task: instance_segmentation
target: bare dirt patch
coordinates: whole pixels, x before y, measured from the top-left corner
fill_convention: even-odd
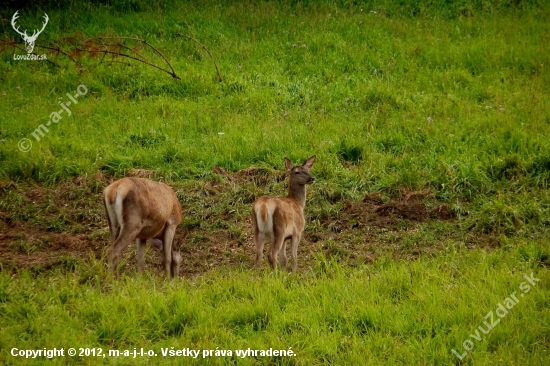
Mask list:
[[[279,182],[285,179],[285,172],[278,172],[270,171],[264,168],[255,167],[251,167],[243,169],[234,173],[227,172],[224,168],[218,167],[214,167],[213,172],[224,177],[229,180],[233,182],[241,184],[246,183],[253,183],[257,185],[264,186],[269,184],[273,182]]]
[[[384,227],[395,225],[400,220],[405,220],[415,222],[423,222],[430,219],[435,220],[449,220],[455,217],[449,206],[444,204],[436,204],[430,207],[423,201],[431,199],[431,195],[428,190],[421,192],[403,192],[400,199],[384,202],[379,194],[366,194],[362,201],[356,202],[347,200],[344,205],[344,209],[340,215],[340,221],[353,225],[370,225]]]
[[[76,178],[53,187],[46,187],[30,183],[0,182],[0,270],[14,271],[20,268],[32,268],[39,272],[65,266],[72,260],[88,262],[92,257],[103,264],[109,241],[109,234],[103,206],[101,202],[101,192],[113,179],[99,173],[89,176]],[[206,180],[172,183],[185,213],[184,221],[178,231],[178,236],[186,229],[191,231],[180,249],[184,259],[182,273],[185,277],[198,275],[217,267],[237,268],[243,266],[249,268],[253,265],[254,248],[250,215],[251,204],[258,196],[271,193],[282,195],[286,192],[285,173],[252,167],[232,173],[220,168],[215,168],[211,177]],[[384,199],[378,194],[366,194],[361,201],[325,202],[335,209],[319,221],[309,216],[306,232],[299,248],[299,268],[304,271],[315,265],[319,254],[354,265],[371,261],[378,256],[389,252],[398,257],[413,258],[429,250],[438,250],[435,245],[410,242],[423,226],[433,222],[453,221],[453,212],[447,205],[438,203],[429,191],[405,192],[394,199]],[[146,270],[162,273],[162,257],[158,251],[152,249],[147,252]],[[135,245],[131,245],[124,254],[127,262],[123,270],[131,276],[135,273]],[[308,202],[306,215],[315,208]],[[137,175],[149,176],[149,172],[133,172]],[[315,187],[311,187],[310,195],[316,195]],[[404,242],[408,245],[402,248]]]

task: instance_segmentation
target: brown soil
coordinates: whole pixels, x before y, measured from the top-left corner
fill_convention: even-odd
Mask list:
[[[214,167],[213,172],[224,177],[229,180],[233,182],[241,184],[248,183],[253,183],[257,185],[266,185],[272,182],[279,182],[285,179],[285,172],[269,172],[267,169],[255,167],[250,167],[239,171],[235,173],[229,173],[224,169],[220,167]]]
[[[384,227],[394,225],[400,220],[405,220],[415,222],[423,222],[430,219],[437,220],[451,220],[454,216],[449,206],[445,205],[436,205],[428,209],[424,201],[430,199],[431,195],[429,191],[423,191],[421,192],[405,192],[401,193],[402,199],[394,200],[386,202],[382,201],[380,194],[368,194],[359,202],[345,201],[344,209],[339,220],[351,223],[357,222],[364,225],[371,225]]]
[[[31,184],[18,184],[0,181],[0,200],[7,203],[0,205],[0,270],[15,271],[19,268],[29,268],[39,272],[67,266],[73,261],[105,263],[105,253],[110,240],[103,206],[101,202],[101,191],[113,180],[99,173],[92,176],[80,177],[52,188]],[[284,187],[284,173],[251,167],[232,174],[218,167],[213,170],[212,180],[192,183],[190,187],[173,187],[187,214],[183,224],[191,232],[179,250],[184,258],[181,274],[186,277],[198,275],[216,267],[252,267],[254,246],[249,216],[251,204],[258,195],[267,194],[266,185],[282,194]],[[418,231],[421,226],[434,221],[452,220],[453,216],[450,207],[437,203],[428,190],[419,192],[404,192],[395,199],[383,201],[379,194],[368,194],[360,201],[334,202],[336,214],[320,220],[316,228],[310,221],[299,249],[299,268],[305,271],[316,264],[315,254],[320,252],[353,265],[371,261],[385,251],[393,253],[400,240]],[[161,254],[152,248],[147,254],[145,269],[161,273]],[[130,275],[135,271],[135,246],[131,244],[124,254],[127,259],[124,271]],[[437,247],[413,248],[394,255],[412,259],[428,250],[441,250]],[[134,169],[129,175],[143,177],[153,177],[155,172]],[[313,186],[309,194],[316,194]]]

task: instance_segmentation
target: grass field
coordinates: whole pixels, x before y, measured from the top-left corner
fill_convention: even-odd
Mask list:
[[[45,0],[19,8],[11,1],[0,13],[3,40],[0,52],[0,364],[43,363],[44,357],[29,361],[9,354],[14,349],[75,348],[154,351],[158,356],[54,357],[54,364],[88,363],[131,364],[397,364],[546,365],[550,340],[549,290],[550,218],[550,7],[543,1],[492,1],[250,2],[214,1],[188,2],[121,0],[86,2]],[[113,280],[104,268],[108,230],[100,195],[107,183],[124,176],[141,176],[170,183],[186,212],[180,230],[191,230],[181,250],[184,259],[183,278],[169,282],[162,277],[158,255],[147,253],[147,275],[137,278],[133,247],[127,251],[122,280]],[[306,230],[299,251],[299,271],[293,274],[253,270],[250,206],[262,194],[285,194],[284,156],[299,164],[314,153],[318,158],[311,172],[318,179],[308,190]],[[24,61],[13,56],[26,54],[22,40],[9,23],[18,9],[20,29],[39,29],[45,12],[50,18],[33,51],[49,61]],[[100,53],[102,49],[137,56],[170,71],[162,56],[136,40],[98,37],[139,37],[162,53],[178,77],[133,59]],[[210,357],[163,357],[170,348],[214,351]],[[294,356],[238,356],[236,350],[292,350]],[[489,330],[491,311],[498,323]]]

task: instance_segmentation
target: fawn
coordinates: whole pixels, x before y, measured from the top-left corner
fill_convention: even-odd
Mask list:
[[[315,156],[311,156],[302,166],[294,166],[290,160],[285,158],[286,173],[289,177],[288,197],[262,196],[254,202],[252,210],[252,221],[254,229],[254,238],[256,246],[256,266],[260,267],[262,259],[264,244],[268,238],[272,244],[268,256],[269,262],[272,269],[277,269],[277,256],[281,254],[281,268],[286,268],[287,259],[286,254],[286,240],[291,239],[292,272],[297,269],[297,249],[305,226],[304,209],[306,198],[306,185],[314,182],[315,178],[311,175],[309,171],[315,161]]]

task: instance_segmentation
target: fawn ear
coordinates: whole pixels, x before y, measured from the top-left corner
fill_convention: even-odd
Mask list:
[[[306,160],[306,162],[304,162],[303,166],[308,169],[310,169],[315,161],[316,156],[315,155]]]
[[[293,168],[293,164],[292,163],[289,159],[285,157],[284,160],[285,158],[285,166],[287,170],[288,171],[289,171]]]

